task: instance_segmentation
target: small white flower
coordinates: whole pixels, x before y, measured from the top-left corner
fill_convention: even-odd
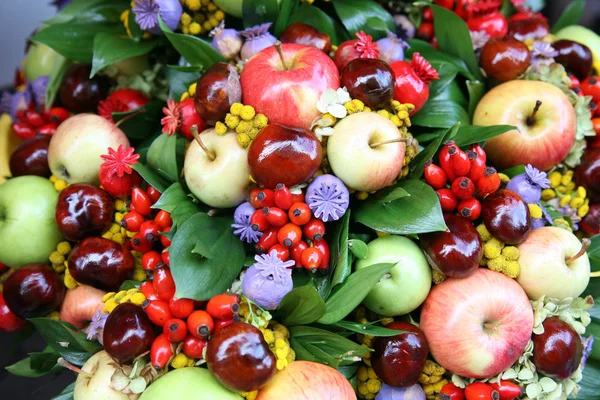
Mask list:
[[[334,129],[331,127],[318,127],[320,128],[316,128],[314,132],[320,142],[323,138],[323,136],[330,136],[334,133]]]
[[[319,101],[317,103],[316,107],[322,114],[329,113],[337,118],[343,118],[347,115],[347,111],[343,104],[351,100],[349,94],[345,88],[340,88],[336,90],[329,88],[324,91],[320,97]]]

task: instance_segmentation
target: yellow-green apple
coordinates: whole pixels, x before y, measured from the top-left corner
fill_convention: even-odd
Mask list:
[[[223,135],[217,134],[213,128],[206,130],[199,135],[205,148],[201,147],[197,140],[192,142],[185,157],[184,168],[185,180],[191,192],[202,202],[212,207],[221,208],[235,207],[243,202],[248,194],[249,178],[250,172],[248,164],[246,150],[239,146],[235,132],[229,131]]]
[[[357,260],[354,267],[358,270],[380,263],[396,263],[391,271],[382,278],[369,293],[363,301],[364,305],[375,313],[387,316],[395,316],[407,314],[421,305],[426,298],[431,288],[431,269],[421,249],[410,239],[400,236],[386,236],[371,241],[368,245],[368,252],[366,258]]]
[[[521,267],[520,273],[517,280],[531,300],[536,300],[545,295],[552,298],[563,299],[568,297],[575,298],[582,294],[588,285],[590,277],[590,262],[586,252],[586,248],[572,232],[556,227],[543,227],[532,231],[526,241],[518,246],[520,256],[518,261]]]
[[[486,126],[495,125],[514,125],[518,130],[512,130],[488,140],[484,146],[489,163],[500,170],[519,165],[530,164],[543,171],[547,170],[558,164],[568,155],[575,141],[576,121],[575,111],[568,97],[557,87],[549,83],[538,81],[512,80],[501,84],[489,91],[480,101],[473,116],[473,124]]]
[[[128,395],[110,388],[111,379],[116,369],[116,362],[104,351],[100,351],[87,360],[81,369],[83,373],[80,372],[76,380],[73,395],[73,400],[131,400]]]
[[[468,378],[490,378],[509,368],[520,357],[531,337],[533,326],[533,313],[528,297],[516,281],[502,274],[488,269],[480,268],[466,278],[450,278],[432,289],[422,308],[420,326],[425,334],[430,351],[436,361],[442,366],[452,372]]]
[[[34,42],[29,47],[25,61],[24,73],[25,77],[29,82],[33,82],[37,77],[45,75],[50,75],[52,71],[58,53],[51,48],[41,43]]]
[[[316,48],[292,43],[283,43],[281,47],[281,56],[275,46],[268,47],[251,58],[242,70],[240,80],[242,88],[243,103],[254,107],[257,113],[267,114],[270,122],[297,128],[310,129],[314,120],[320,113],[316,106],[321,94],[327,89],[337,90],[340,84],[339,73],[334,63],[329,56]]]
[[[333,135],[329,136],[327,143],[327,154],[331,168],[336,176],[343,181],[346,186],[356,190],[369,192],[378,190],[389,185],[397,179],[403,165],[406,144],[401,142],[402,136],[397,127],[387,118],[375,113],[356,113],[347,116],[335,125]]]
[[[50,142],[48,153],[48,162],[53,175],[69,183],[82,183],[99,184],[99,175],[100,167],[103,162],[100,156],[107,153],[108,148],[116,149],[121,145],[129,149],[129,141],[123,132],[113,123],[95,114],[78,114],[67,119],[58,127]]]
[[[55,249],[62,237],[55,220],[55,210],[58,200],[58,194],[49,180],[36,176],[22,176],[7,181],[0,186],[0,263],[16,268],[26,264],[37,263],[47,263],[49,256]]]
[[[228,390],[219,383],[207,369],[192,367],[184,368],[174,369],[151,384],[142,394],[139,400],[171,400],[175,399],[182,400],[186,399],[203,400],[242,400],[241,396]]]
[[[285,368],[277,373],[264,387],[259,390],[256,400],[315,400],[319,399],[328,400],[356,400],[356,395],[348,380],[338,371],[328,366],[318,363],[306,361],[294,361]]]

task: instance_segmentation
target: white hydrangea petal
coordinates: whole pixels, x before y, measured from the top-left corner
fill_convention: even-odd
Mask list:
[[[339,119],[344,118],[347,114],[347,110],[343,105],[339,104],[333,104],[328,107],[328,112],[335,117]]]
[[[542,388],[545,393],[549,393],[555,390],[557,386],[557,383],[552,379],[548,377],[542,377],[539,382]]]
[[[320,98],[320,101],[327,105],[335,104],[338,100],[338,96],[336,91],[330,88],[327,88],[322,94]]]
[[[327,111],[328,104],[325,103],[320,100],[319,100],[316,105],[316,107],[320,113],[326,113]]]
[[[526,393],[528,397],[532,399],[537,397],[542,391],[541,385],[537,383],[533,383],[526,386]]]
[[[346,88],[344,87],[345,88],[340,88],[337,90],[337,94],[339,102],[343,104],[351,100],[350,96]]]
[[[534,376],[532,371],[528,369],[522,369],[518,374],[518,379],[524,381],[532,379],[533,377]]]

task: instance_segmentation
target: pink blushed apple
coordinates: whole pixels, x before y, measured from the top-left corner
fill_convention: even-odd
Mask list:
[[[488,92],[480,101],[473,116],[473,125],[515,125],[519,130],[512,130],[488,140],[484,147],[490,164],[500,170],[523,164],[530,164],[543,171],[550,169],[566,158],[575,141],[576,123],[576,113],[568,97],[557,87],[548,83],[537,81],[513,80],[497,86]],[[537,101],[541,102],[535,112]]]
[[[452,372],[470,378],[487,378],[492,377],[506,370],[519,358],[531,337],[533,326],[533,312],[527,296],[524,291],[517,282],[500,273],[481,268],[465,279],[451,278],[432,289],[422,308],[420,324],[427,340],[432,355],[440,365]]]
[[[291,127],[309,129],[314,119],[320,114],[316,107],[317,102],[324,91],[329,88],[336,90],[340,86],[339,73],[333,61],[323,52],[315,48],[297,44],[287,43],[281,45],[283,62],[275,46],[263,50],[250,59],[241,72],[241,84],[244,104],[254,107],[257,113],[266,114],[271,122]]]

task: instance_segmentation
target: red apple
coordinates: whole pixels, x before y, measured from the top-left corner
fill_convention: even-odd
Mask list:
[[[470,378],[487,378],[492,377],[507,369],[519,358],[531,337],[533,326],[533,313],[528,297],[516,281],[502,274],[481,267],[465,279],[450,278],[432,289],[422,308],[420,323],[427,340],[431,354],[440,365],[452,372]]]
[[[60,319],[71,324],[80,329],[84,327],[87,322],[91,321],[93,316],[98,309],[101,310],[103,305],[102,299],[107,292],[86,285],[80,285],[75,288],[67,291],[60,310]]]
[[[309,129],[313,121],[320,113],[316,107],[317,102],[324,91],[329,88],[337,90],[340,84],[339,73],[333,61],[323,52],[313,47],[290,43],[281,44],[281,57],[275,46],[263,50],[250,59],[241,72],[241,82],[244,104],[254,107],[257,113],[266,114],[271,122],[291,127]]]
[[[519,130],[512,130],[488,140],[485,145],[488,163],[500,170],[523,164],[530,164],[543,171],[548,170],[566,158],[574,143],[576,127],[576,113],[569,99],[559,88],[551,84],[538,81],[512,80],[496,86],[483,97],[476,108],[473,119],[473,125],[515,125]]]

